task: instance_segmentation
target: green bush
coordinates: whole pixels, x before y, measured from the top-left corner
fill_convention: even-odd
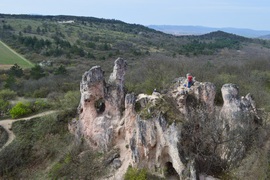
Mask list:
[[[23,76],[23,72],[22,68],[17,64],[15,64],[10,68],[8,73],[10,74],[8,75],[14,76],[19,78]]]
[[[16,98],[17,94],[17,93],[9,89],[4,89],[0,91],[0,99],[4,100],[5,101],[11,100]]]
[[[36,100],[32,105],[32,111],[36,112],[39,111],[46,109],[48,109],[50,106],[46,101],[42,100]]]
[[[59,170],[61,170],[62,169],[64,164],[59,162],[57,162],[57,163],[53,165],[52,169],[50,171],[50,176],[52,177],[56,176],[54,175],[57,174]]]
[[[68,91],[64,96],[64,97],[60,102],[61,107],[64,109],[76,109],[78,107],[80,99],[80,91]]]
[[[32,78],[37,80],[41,78],[46,76],[44,69],[40,66],[39,65],[35,65],[32,69],[31,67],[30,74]]]
[[[34,93],[31,93],[30,97],[31,96],[35,98],[46,98],[49,93],[49,88],[47,87],[41,87],[41,88],[34,91]]]
[[[146,180],[147,178],[147,171],[144,169],[140,169],[140,170],[136,168],[129,167],[126,173],[125,174],[124,179],[127,180]]]
[[[7,112],[10,105],[9,102],[2,99],[0,99],[0,115],[5,114]]]
[[[30,103],[25,103],[25,104],[21,102],[20,102],[16,104],[9,112],[12,118],[18,118],[28,114],[32,113],[31,107]]]
[[[54,71],[54,75],[63,75],[67,74],[67,72],[66,68],[62,65],[61,65]]]

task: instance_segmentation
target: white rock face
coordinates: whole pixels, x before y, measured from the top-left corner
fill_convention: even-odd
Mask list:
[[[247,147],[245,144],[249,141],[249,133],[251,132],[260,124],[261,120],[256,111],[255,103],[250,94],[248,94],[244,97],[240,98],[238,89],[237,85],[233,84],[224,84],[221,90],[224,103],[220,113],[220,117],[224,131],[223,132],[224,142],[228,139],[235,139],[229,143],[225,143],[222,150],[222,158],[228,161],[236,161],[240,159],[245,155]],[[242,136],[237,137],[237,134],[241,134]]]
[[[114,132],[118,125],[120,121],[121,107],[124,101],[124,91],[123,87],[125,70],[126,70],[126,62],[120,58],[115,61],[115,67],[111,77],[111,84],[106,84],[104,77],[104,73],[99,66],[95,66],[88,71],[84,73],[80,86],[81,96],[80,104],[78,110],[80,114],[76,132],[78,139],[85,138],[88,144],[93,147],[99,149],[103,151],[107,151],[109,147],[111,147],[115,137]]]
[[[217,113],[214,103],[216,89],[214,84],[207,82],[195,82],[193,86],[189,89],[184,87],[185,78],[179,78],[179,81],[169,90],[167,94],[162,94],[155,92],[151,95],[141,94],[137,96],[134,94],[125,94],[124,89],[124,77],[127,67],[126,62],[119,57],[115,62],[113,71],[107,84],[104,79],[104,73],[99,66],[93,67],[83,75],[80,88],[81,94],[81,100],[78,108],[79,114],[79,120],[76,125],[75,131],[78,140],[84,138],[89,145],[93,148],[100,151],[108,151],[113,148],[118,148],[120,151],[120,155],[115,161],[117,166],[111,179],[122,179],[129,165],[140,168],[146,168],[150,171],[161,176],[165,175],[165,170],[170,169],[175,172],[174,176],[180,179],[197,179],[200,172],[196,168],[196,162],[190,152],[185,151],[189,139],[198,139],[196,132],[201,131],[204,123],[216,117]],[[222,134],[224,139],[231,136],[232,132],[238,128],[249,128],[253,127],[254,119],[259,118],[256,113],[255,104],[250,95],[243,98],[239,98],[237,86],[232,84],[227,84],[222,87],[222,92],[224,104],[219,115],[219,123],[215,127],[227,129]],[[236,153],[241,151],[240,155],[236,159],[241,158],[245,151],[245,144],[241,144],[233,147],[238,147],[238,152],[227,144],[218,149],[221,159],[233,161],[235,159]],[[195,119],[195,128],[199,129],[194,132],[194,137],[184,138],[183,132],[185,123]],[[203,115],[198,117],[198,113]]]

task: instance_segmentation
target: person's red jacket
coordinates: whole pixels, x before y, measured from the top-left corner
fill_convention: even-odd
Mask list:
[[[192,76],[188,76],[188,82],[192,82],[193,77]]]

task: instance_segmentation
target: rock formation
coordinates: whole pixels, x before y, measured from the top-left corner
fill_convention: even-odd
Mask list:
[[[251,143],[251,136],[250,132],[259,124],[261,124],[261,120],[256,110],[255,103],[250,94],[248,94],[244,97],[243,95],[240,99],[239,90],[236,84],[224,84],[221,90],[224,103],[220,113],[220,119],[222,120],[223,134],[223,141],[228,141],[226,140],[235,139],[226,144],[224,144],[222,151],[222,158],[228,161],[236,161],[242,158],[245,154],[247,148],[246,143]],[[236,134],[241,134],[241,136],[236,136]]]
[[[79,119],[75,124],[75,130],[78,141],[83,139],[94,149],[105,152],[109,151],[113,148],[119,149],[119,155],[115,155],[107,162],[113,162],[115,170],[112,173],[111,179],[122,179],[124,174],[129,166],[140,168],[147,168],[150,172],[159,176],[166,176],[168,169],[176,177],[180,179],[194,179],[198,178],[200,173],[205,173],[202,167],[210,161],[205,157],[209,157],[223,163],[231,162],[242,157],[245,152],[246,147],[241,138],[241,146],[233,142],[228,145],[227,141],[232,142],[225,137],[234,137],[243,131],[235,131],[240,128],[245,129],[245,128],[254,129],[259,119],[256,113],[255,105],[250,95],[242,98],[238,97],[238,90],[235,85],[231,84],[223,85],[222,90],[224,104],[220,112],[215,108],[214,99],[216,93],[216,89],[214,84],[207,82],[200,82],[196,81],[190,89],[184,87],[185,78],[180,78],[165,95],[154,91],[152,95],[139,94],[141,95],[129,94],[125,94],[124,87],[124,77],[127,66],[125,60],[118,58],[115,62],[114,70],[109,79],[108,83],[105,82],[104,73],[99,66],[95,66],[88,71],[84,73],[80,86],[81,96],[80,104],[78,108],[79,115]],[[239,150],[241,155],[237,156]]]
[[[124,78],[126,67],[126,62],[122,59],[118,58],[115,62],[115,67],[113,72],[110,78],[110,84],[106,84],[104,74],[100,66],[96,66],[92,67],[89,71],[84,73],[80,86],[81,96],[80,104],[78,108],[80,115],[80,120],[79,120],[76,133],[79,138],[83,137],[92,147],[100,149],[106,152],[113,143],[115,135],[114,133],[115,129],[119,126],[119,121],[121,114],[123,104],[124,100]]]

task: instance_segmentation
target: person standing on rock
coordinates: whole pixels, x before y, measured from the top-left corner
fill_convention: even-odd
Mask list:
[[[186,77],[187,75],[187,87],[190,88],[193,84],[193,78],[191,74],[189,73],[187,73]]]

